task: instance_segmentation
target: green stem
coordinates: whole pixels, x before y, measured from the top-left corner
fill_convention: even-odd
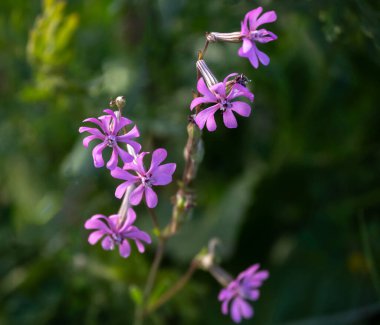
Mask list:
[[[147,314],[149,314],[153,312],[167,302],[183,288],[187,283],[190,279],[197,268],[198,267],[197,263],[193,261],[184,275],[167,291],[154,303],[147,308],[146,313]]]

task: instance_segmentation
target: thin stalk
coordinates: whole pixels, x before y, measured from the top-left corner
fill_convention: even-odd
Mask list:
[[[184,275],[167,291],[153,304],[146,309],[146,314],[149,314],[153,312],[164,304],[166,303],[184,287],[191,278],[193,274],[196,270],[198,266],[196,262],[193,261]]]
[[[153,287],[157,274],[160,264],[162,260],[166,241],[162,236],[159,240],[158,246],[155,255],[154,260],[152,264],[145,287],[144,291],[141,305],[137,308],[135,316],[135,320],[134,325],[142,325],[144,320],[145,308]]]
[[[144,290],[142,302],[136,310],[134,325],[142,325],[143,323],[146,312],[146,306],[153,288],[156,278],[163,256],[167,239],[178,231],[178,216],[176,216],[178,208],[177,201],[174,205],[172,217],[167,229],[173,229],[174,231],[165,232],[162,236],[161,228],[157,227],[160,232],[160,236],[158,236],[159,243],[155,255]],[[185,168],[183,176],[183,183],[178,187],[177,196],[183,197],[184,190],[188,188],[191,178],[187,177],[189,174],[189,169],[193,168],[192,157],[188,155],[185,162]],[[175,293],[181,289],[187,282],[190,278],[195,269],[190,268],[186,273],[183,280],[180,280],[179,287],[175,289]],[[202,59],[207,50],[209,43],[207,39],[203,51],[199,51],[198,56],[198,60]],[[157,217],[152,209],[148,209],[155,227],[158,226],[157,218]],[[187,145],[192,147],[195,143],[195,139],[189,137]],[[197,80],[201,77],[197,68]],[[200,106],[195,109],[198,114]],[[121,115],[121,108],[118,106],[120,113]],[[171,299],[171,294],[167,299]],[[199,96],[198,92],[196,96]]]
[[[203,59],[203,58],[208,48],[209,42],[206,38],[206,41],[203,49],[201,53],[201,58],[199,59]]]

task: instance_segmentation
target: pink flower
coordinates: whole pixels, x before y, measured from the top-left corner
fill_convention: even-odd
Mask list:
[[[171,163],[160,165],[167,158],[167,151],[162,148],[155,150],[152,155],[152,159],[150,167],[147,171],[143,163],[143,159],[148,152],[143,152],[138,155],[133,162],[125,164],[123,168],[116,168],[110,172],[114,178],[126,180],[116,188],[115,195],[118,199],[122,197],[129,186],[136,183],[139,184],[131,193],[129,200],[132,205],[138,205],[141,201],[144,194],[147,207],[152,208],[156,207],[158,202],[157,195],[152,188],[154,186],[163,186],[169,184],[172,180],[172,175],[176,168],[176,163]],[[134,174],[129,173],[131,170]]]
[[[235,73],[227,76],[224,81],[216,84],[209,89],[202,78],[198,80],[197,88],[199,92],[203,96],[195,98],[191,103],[190,109],[194,109],[198,105],[206,103],[214,103],[214,105],[208,107],[197,114],[194,120],[200,129],[203,129],[206,124],[208,131],[215,131],[217,126],[216,125],[214,115],[218,110],[223,114],[223,122],[227,128],[237,128],[237,122],[234,113],[238,114],[245,117],[249,116],[251,112],[251,108],[249,104],[241,101],[232,101],[236,98],[242,96],[247,98],[252,102],[254,99],[254,95],[244,86],[238,83],[233,83],[233,84],[229,92],[227,92],[226,87],[229,78],[239,75]]]
[[[251,318],[254,314],[253,308],[247,302],[247,300],[255,301],[259,299],[260,294],[259,289],[264,281],[269,277],[269,272],[265,270],[258,271],[260,264],[255,264],[244,271],[234,280],[229,283],[227,287],[221,290],[218,297],[219,301],[222,301],[222,313],[225,315],[230,313],[232,319],[235,323],[239,323],[244,318]]]
[[[99,214],[92,216],[85,224],[85,228],[88,229],[94,230],[89,236],[88,241],[91,245],[95,245],[101,238],[102,240],[101,244],[104,250],[113,250],[117,245],[119,248],[119,252],[122,257],[126,258],[130,255],[131,247],[128,240],[134,241],[139,252],[142,253],[146,250],[143,243],[151,244],[151,238],[146,232],[142,231],[135,226],[133,224],[136,218],[136,214],[132,208],[128,209],[127,217],[123,224],[119,224],[120,219],[120,215],[112,215],[109,217]]]
[[[265,43],[273,41],[277,39],[277,36],[273,33],[265,29],[259,29],[257,28],[263,24],[270,23],[276,21],[277,17],[275,11],[271,11],[264,13],[259,19],[259,15],[263,12],[263,7],[259,7],[251,11],[246,14],[244,20],[241,24],[241,34],[243,41],[242,47],[238,51],[239,56],[243,57],[247,57],[255,68],[258,68],[259,64],[259,60],[263,65],[268,65],[270,61],[269,56],[259,50],[256,45],[256,42],[261,43]]]
[[[137,127],[135,126],[127,133],[123,135],[119,135],[119,132],[126,126],[133,122],[124,117],[118,117],[118,111],[114,112],[108,108],[103,111],[108,114],[101,116],[98,118],[89,118],[84,120],[84,122],[90,122],[96,124],[100,129],[88,127],[79,127],[79,133],[88,132],[91,134],[83,139],[83,144],[86,148],[92,140],[98,139],[102,141],[102,142],[95,146],[92,152],[95,167],[99,168],[104,166],[104,162],[102,154],[104,149],[107,147],[112,147],[112,154],[107,164],[107,168],[111,170],[117,166],[119,156],[123,162],[131,162],[134,158],[127,152],[119,147],[118,142],[128,144],[137,152],[139,152],[142,145],[131,139],[139,137],[139,133]]]

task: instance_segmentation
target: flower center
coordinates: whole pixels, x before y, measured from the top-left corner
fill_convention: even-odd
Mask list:
[[[256,30],[255,31],[251,31],[249,34],[251,40],[253,41],[257,41],[260,37],[261,36],[260,33],[261,35],[260,31]]]
[[[123,237],[119,234],[112,234],[111,236],[113,240],[116,245],[120,245],[122,243],[123,239]]]
[[[222,99],[220,102],[221,108],[219,109],[223,112],[227,110],[226,109],[233,107],[232,106],[231,102],[225,99]]]
[[[248,38],[252,41],[254,41],[262,43],[266,43],[271,41],[275,39],[271,33],[265,29],[259,29],[261,30],[250,31],[249,34]]]
[[[141,176],[141,181],[143,185],[148,187],[152,187],[152,183],[151,174],[147,174],[143,176]]]
[[[112,147],[115,145],[116,141],[116,136],[112,135],[108,135],[107,138],[107,146]]]

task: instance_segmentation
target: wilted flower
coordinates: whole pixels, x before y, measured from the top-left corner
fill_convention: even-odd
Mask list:
[[[139,252],[142,253],[146,250],[143,243],[151,244],[151,238],[146,232],[142,231],[135,226],[133,224],[136,218],[136,214],[132,208],[128,208],[127,216],[124,223],[120,224],[120,215],[112,215],[109,217],[99,214],[95,215],[85,222],[85,228],[88,229],[94,230],[89,236],[88,241],[91,245],[95,245],[103,237],[101,244],[104,250],[113,250],[117,245],[119,248],[119,252],[122,257],[126,258],[130,255],[131,247],[128,240],[134,241]]]
[[[275,11],[271,11],[264,13],[259,19],[259,15],[262,13],[263,9],[261,6],[251,11],[246,14],[244,20],[241,24],[241,34],[243,42],[242,46],[238,52],[239,56],[243,57],[247,57],[255,68],[258,68],[259,64],[259,60],[263,65],[268,65],[270,61],[269,56],[259,50],[256,45],[256,42],[261,43],[265,43],[273,41],[277,39],[277,36],[273,33],[265,29],[259,29],[257,28],[263,24],[274,22],[277,18]]]
[[[157,195],[152,188],[154,186],[163,186],[169,184],[172,180],[172,175],[176,168],[176,163],[171,163],[160,165],[167,158],[167,151],[162,148],[155,150],[152,155],[152,159],[150,169],[146,170],[143,163],[143,157],[149,153],[147,152],[142,152],[130,163],[126,163],[123,168],[116,168],[110,172],[114,178],[126,180],[116,188],[115,195],[117,198],[121,198],[124,194],[128,186],[139,182],[139,184],[132,192],[130,195],[129,202],[133,205],[138,205],[141,201],[144,193],[147,206],[150,208],[154,208],[158,202]],[[135,174],[132,174],[128,171],[131,171]]]
[[[245,87],[238,83],[234,83],[228,92],[227,82],[230,78],[239,75],[235,73],[227,76],[222,83],[220,82],[209,88],[207,86],[201,77],[198,81],[197,88],[199,92],[203,96],[195,98],[191,103],[190,108],[193,109],[197,106],[204,103],[215,103],[215,104],[203,110],[197,114],[194,120],[200,129],[203,129],[206,123],[208,131],[215,131],[217,126],[216,125],[214,115],[219,109],[222,114],[224,123],[227,128],[237,128],[237,123],[234,112],[242,116],[247,117],[250,115],[251,111],[250,105],[241,101],[232,101],[236,98],[242,96],[247,98],[252,102],[255,96]]]
[[[126,151],[120,148],[117,142],[121,142],[130,145],[136,153],[140,151],[141,145],[132,139],[139,137],[139,133],[137,128],[135,125],[127,134],[119,135],[119,134],[124,127],[132,123],[133,122],[124,117],[119,117],[117,111],[115,112],[109,109],[103,110],[107,115],[100,116],[99,118],[89,118],[84,120],[84,122],[90,122],[96,124],[100,129],[88,127],[79,127],[79,133],[88,132],[92,135],[83,138],[83,144],[86,148],[92,140],[98,139],[102,141],[101,143],[95,146],[92,152],[95,167],[99,168],[104,166],[104,162],[102,154],[104,149],[107,147],[112,147],[112,153],[106,167],[111,170],[117,166],[119,155],[123,162],[130,162],[133,160],[133,156]]]
[[[255,264],[244,271],[234,280],[229,283],[227,287],[221,290],[218,297],[219,301],[222,301],[222,313],[226,315],[226,314],[230,313],[231,317],[234,322],[239,323],[244,318],[252,318],[254,314],[253,308],[246,300],[257,301],[260,295],[259,289],[264,281],[269,277],[269,272],[265,270],[258,271],[260,264]]]

